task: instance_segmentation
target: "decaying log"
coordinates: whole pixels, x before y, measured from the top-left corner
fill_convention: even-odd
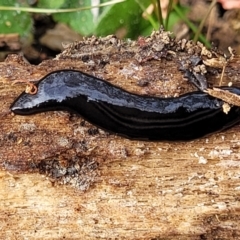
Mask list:
[[[200,44],[195,45],[187,41],[176,42],[170,39],[168,33],[157,32],[146,38],[140,38],[135,42],[123,42],[112,36],[100,39],[93,37],[71,45],[53,60],[48,60],[37,66],[26,63],[18,56],[9,56],[0,66],[0,102],[1,108],[0,131],[0,204],[1,208],[0,233],[1,239],[129,239],[238,239],[240,235],[240,182],[239,125],[223,132],[190,142],[159,142],[137,141],[122,138],[99,129],[73,114],[62,112],[50,112],[27,116],[12,115],[8,110],[11,103],[24,89],[26,84],[19,81],[36,81],[48,73],[60,69],[77,69],[104,79],[135,93],[157,96],[176,96],[196,89],[187,80],[179,69],[183,61],[194,71],[201,71],[210,84],[217,85],[221,76],[222,68],[218,61],[222,55],[213,51],[208,51]],[[223,85],[232,82],[235,86],[239,86],[239,58],[236,56],[227,62],[223,78]],[[201,59],[195,66],[191,65],[193,55]],[[13,81],[19,82],[13,85]]]

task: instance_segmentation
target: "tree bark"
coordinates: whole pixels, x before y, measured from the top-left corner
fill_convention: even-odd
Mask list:
[[[193,55],[206,60],[202,45],[184,41],[178,42],[169,38],[169,33],[157,32],[148,38],[140,38],[135,42],[123,42],[112,36],[98,39],[94,37],[71,45],[53,60],[48,60],[37,66],[26,63],[18,56],[9,56],[0,66],[0,103],[2,111],[0,122],[1,131],[0,136],[0,208],[1,212],[0,229],[1,239],[62,239],[184,239],[238,239],[240,235],[240,183],[239,124],[228,130],[190,142],[155,142],[130,140],[102,131],[74,114],[63,112],[49,112],[28,116],[19,116],[8,113],[9,106],[24,89],[26,84],[17,83],[13,85],[13,81],[35,81],[52,71],[63,69],[77,69],[96,76],[135,93],[156,96],[176,96],[196,89],[184,77],[179,69],[182,61],[188,61]],[[219,81],[222,69],[216,62],[222,54],[212,51],[212,56],[208,58],[207,64],[201,63],[207,70],[206,76],[210,84],[216,85]],[[239,58],[236,56],[227,62],[223,78],[223,86],[232,81],[235,87],[239,85]],[[214,64],[209,64],[209,60],[214,59]]]

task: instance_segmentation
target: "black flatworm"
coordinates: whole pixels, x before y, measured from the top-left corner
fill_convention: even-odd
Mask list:
[[[35,95],[28,94],[24,92],[14,101],[10,108],[15,114],[25,115],[38,113],[46,111],[65,110],[79,114],[85,119],[91,123],[103,129],[131,139],[148,140],[168,140],[172,141],[183,140],[190,140],[202,137],[211,133],[223,130],[232,126],[240,121],[240,108],[233,105],[227,115],[222,110],[223,101],[210,96],[204,92],[198,91],[189,93],[176,98],[163,98],[142,96],[130,93],[107,82],[93,76],[78,71],[66,70],[61,70],[49,74],[40,80],[37,85],[38,90]],[[231,92],[240,95],[240,89],[231,87],[223,87]]]

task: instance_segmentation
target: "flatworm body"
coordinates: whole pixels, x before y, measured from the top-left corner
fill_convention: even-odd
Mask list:
[[[61,110],[65,110],[79,114],[86,120],[102,129],[112,132],[131,139],[148,140],[168,140],[172,141],[183,140],[190,140],[202,137],[208,134],[226,129],[240,121],[240,107],[232,106],[227,115],[222,110],[223,101],[210,96],[208,94],[198,91],[189,93],[176,98],[162,98],[142,96],[130,93],[107,82],[95,77],[78,71],[66,70],[61,70],[49,74],[39,81],[37,85],[38,92],[34,95],[23,93],[14,101],[10,108],[15,114],[25,115],[48,111]],[[240,89],[231,87],[224,87],[231,92],[240,95]]]

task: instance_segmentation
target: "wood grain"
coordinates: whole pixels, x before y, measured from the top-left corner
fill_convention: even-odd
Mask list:
[[[225,131],[192,142],[159,142],[131,141],[97,129],[77,116],[61,112],[51,112],[28,116],[17,116],[7,112],[11,103],[25,87],[25,83],[12,85],[12,80],[37,80],[49,72],[59,69],[78,69],[105,79],[126,89],[143,94],[159,95],[178,94],[194,88],[183,78],[183,74],[178,69],[178,58],[174,57],[171,61],[164,59],[149,58],[144,63],[137,61],[135,57],[140,52],[134,44],[121,43],[122,48],[118,55],[115,47],[107,47],[110,41],[105,39],[105,51],[91,53],[92,59],[80,56],[74,57],[72,46],[55,59],[44,62],[37,67],[23,62],[18,56],[11,56],[4,62],[0,64],[0,104],[2,112],[0,122],[0,209],[1,213],[0,224],[0,239],[153,239],[238,239],[240,235],[240,180],[239,125]],[[238,86],[239,60],[237,56],[228,64],[224,77],[225,83],[231,81]],[[210,82],[218,81],[221,71],[212,67],[209,77]],[[177,56],[185,54],[182,52],[177,52]],[[89,46],[86,42],[78,45]],[[153,35],[150,41],[156,40]],[[72,52],[69,56],[65,52]],[[79,53],[83,54],[81,47]]]

